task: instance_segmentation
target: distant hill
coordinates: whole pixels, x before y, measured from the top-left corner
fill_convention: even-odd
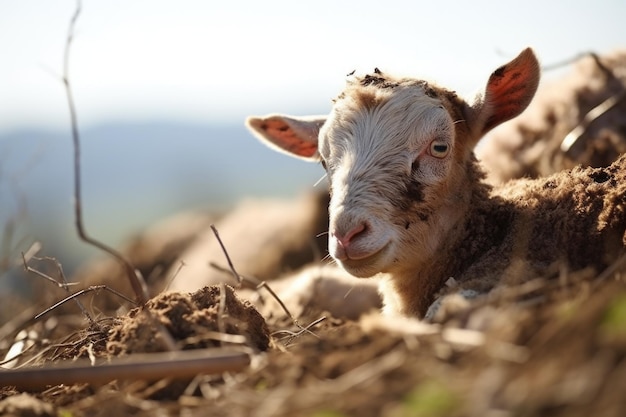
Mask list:
[[[311,187],[323,174],[321,167],[284,156],[266,148],[250,135],[243,125],[196,125],[162,122],[135,124],[106,124],[81,131],[82,157],[82,184],[85,219],[89,233],[114,246],[134,232],[167,215],[193,207],[227,208],[245,196],[284,196],[297,194],[299,190]],[[69,271],[90,252],[76,237],[72,207],[73,173],[73,148],[69,131],[20,130],[0,136],[0,228],[19,211],[19,204],[22,200],[28,216],[19,219],[15,238],[24,238],[21,249],[34,239],[41,240],[45,246],[44,254],[61,259]]]

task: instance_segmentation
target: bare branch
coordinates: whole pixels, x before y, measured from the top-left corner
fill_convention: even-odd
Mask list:
[[[71,46],[74,36],[74,28],[82,9],[82,4],[80,0],[77,0],[77,5],[69,25],[65,48],[64,59],[63,79],[69,108],[71,123],[74,152],[74,195],[75,223],[79,237],[85,242],[109,254],[119,261],[125,269],[128,278],[134,291],[137,303],[144,305],[148,298],[148,293],[146,285],[141,275],[121,253],[95,239],[88,236],[83,223],[82,210],[81,184],[80,147],[80,138],[78,128],[77,116],[69,76],[69,61]]]
[[[264,281],[260,281],[259,279],[238,274],[238,279],[242,284],[246,284],[252,288],[258,290],[261,288],[265,288],[281,307],[288,317],[293,321],[295,325],[301,329],[304,328],[299,324],[297,320],[291,313],[283,302],[268,284]],[[221,272],[231,272],[234,270],[225,268],[211,261],[210,266]],[[221,247],[225,250],[223,246]]]
[[[292,315],[283,302],[265,281],[261,281],[255,278],[245,277],[239,274],[234,267],[234,266],[226,248],[219,235],[217,228],[211,224],[211,228],[227,260],[231,272],[239,284],[240,284],[244,281],[251,283],[255,286],[257,290],[260,288],[265,288],[279,304],[284,311],[297,327],[304,329],[298,322],[296,318]],[[223,271],[225,270],[212,263],[211,264],[212,266]]]
[[[561,61],[542,66],[542,71],[549,71],[561,68],[570,65],[587,56],[591,56],[593,57],[598,56],[593,52],[581,52],[571,57]]]
[[[173,274],[171,278],[168,280],[167,284],[163,290],[164,291],[170,290],[169,289],[171,285],[182,269],[182,268],[187,265],[181,260],[176,270]]]
[[[20,389],[30,390],[43,388],[49,385],[84,383],[106,383],[115,379],[122,380],[158,380],[164,378],[182,379],[191,378],[200,373],[211,374],[240,371],[249,365],[251,359],[247,353],[237,351],[218,349],[197,349],[187,351],[141,354],[135,354],[122,358],[114,358],[105,363],[92,366],[88,360],[62,363],[49,366],[25,368],[0,372],[0,386],[14,386]]]
[[[69,301],[85,294],[91,292],[99,290],[104,290],[108,291],[125,300],[135,305],[135,302],[129,298],[117,291],[110,288],[105,285],[98,285],[96,286],[92,286],[74,293],[60,301],[56,303],[42,312],[36,315],[33,319],[33,321],[37,321],[42,317],[55,309]]]
[[[579,124],[574,127],[564,138],[560,146],[561,150],[574,158],[576,158],[581,151],[580,146],[576,146],[593,121],[594,121],[598,118],[615,107],[626,98],[626,90],[621,91],[621,92],[614,94],[598,105],[587,112]]]
[[[293,332],[286,330],[281,330],[276,332],[271,335],[275,336],[279,334],[286,333],[287,335],[280,340],[288,339],[284,345],[289,345],[294,339],[300,336],[305,333],[311,334],[313,336],[319,339],[317,335],[309,330],[313,327],[327,319],[326,316],[322,316],[305,327],[300,326],[300,330],[297,332]]]
[[[68,283],[63,271],[61,264],[57,260],[53,258],[39,258],[32,256],[33,259],[38,260],[44,260],[54,262],[57,269],[57,271],[63,282],[60,282],[46,274],[31,267],[27,265],[27,260],[23,252],[22,257],[24,269],[28,272],[32,273],[45,279],[53,283],[57,286],[64,289],[69,295],[70,291],[70,283]],[[96,326],[97,324],[79,299],[75,297],[75,301],[79,308],[90,323],[92,325]]]
[[[242,279],[241,275],[237,272],[227,251],[224,244],[221,239],[218,231],[216,227],[212,224],[210,227],[212,230],[225,256],[228,264],[233,275],[236,281],[241,285]]]

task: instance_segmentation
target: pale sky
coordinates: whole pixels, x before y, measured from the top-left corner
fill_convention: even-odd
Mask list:
[[[273,112],[299,113],[313,109],[324,113],[345,81],[345,73],[370,71],[376,66],[385,71],[428,78],[467,94],[481,87],[491,71],[527,46],[533,46],[545,65],[591,50],[602,52],[626,46],[626,2],[622,0],[574,1],[476,1],[318,0],[311,2],[298,1],[128,0],[84,0],[71,55],[71,76],[82,126],[117,121],[165,119],[207,123],[217,122],[240,123],[246,115]],[[46,127],[67,128],[68,118],[63,88],[59,80],[67,26],[75,6],[75,0],[0,0],[0,133],[23,127]]]
[[[469,95],[483,87],[490,73],[529,45],[534,48],[543,64],[553,64],[586,51],[607,52],[626,45],[626,0],[571,1],[437,0],[424,1],[372,0],[263,1],[207,0],[84,0],[71,53],[70,75],[84,141],[83,174],[85,215],[90,233],[113,246],[134,231],[174,212],[196,204],[229,204],[245,195],[309,188],[321,174],[321,168],[278,155],[244,134],[243,121],[247,115],[279,112],[299,115],[328,112],[332,98],[340,92],[350,71],[369,72],[378,66],[382,71],[425,78]],[[65,271],[85,258],[88,249],[75,235],[71,205],[71,148],[69,118],[61,76],[67,26],[75,8],[75,0],[0,0],[0,233],[6,220],[21,210],[18,202],[24,202],[28,215],[16,236],[42,240],[49,253],[62,261]],[[194,139],[179,136],[175,127],[164,135],[134,137],[133,133],[103,138],[94,134],[113,125],[109,122],[130,122],[145,126],[182,126],[180,122],[193,122]],[[223,128],[230,132],[241,128],[241,144],[226,142],[232,148],[219,155],[213,152],[221,138],[215,123],[234,125]],[[19,144],[8,139],[12,130],[30,129],[26,134],[11,136],[31,139]],[[245,169],[239,167],[242,149],[247,150]],[[58,132],[33,134],[32,129],[52,129]],[[64,141],[44,142],[46,138],[66,137]]]

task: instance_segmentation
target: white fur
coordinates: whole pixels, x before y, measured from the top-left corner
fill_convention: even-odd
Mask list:
[[[330,231],[329,252],[346,270],[358,277],[369,277],[380,271],[387,272],[398,270],[397,265],[410,269],[432,254],[432,250],[439,245],[438,233],[432,233],[433,228],[442,230],[450,226],[450,213],[435,215],[429,226],[412,227],[407,231],[404,223],[398,224],[397,208],[392,206],[392,198],[380,198],[386,194],[390,197],[400,192],[394,180],[400,172],[410,176],[412,163],[419,158],[419,169],[416,174],[421,184],[435,185],[444,180],[450,165],[453,145],[453,121],[438,99],[429,97],[420,89],[413,87],[394,92],[393,99],[373,108],[364,108],[350,98],[337,103],[320,133],[320,155],[326,162],[333,191],[330,206]],[[352,244],[348,260],[341,252],[337,240],[333,238],[333,231],[347,232],[361,223],[366,223],[369,230]],[[448,158],[438,159],[427,154],[428,148],[433,139],[437,139],[451,147]],[[425,244],[418,250],[407,253],[407,241],[421,240]]]

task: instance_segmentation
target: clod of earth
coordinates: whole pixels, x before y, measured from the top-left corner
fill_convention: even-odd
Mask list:
[[[194,293],[167,292],[159,295],[148,301],[144,307],[133,309],[111,328],[107,345],[107,352],[113,355],[129,354],[134,353],[167,351],[168,335],[184,349],[201,348],[220,346],[223,334],[244,336],[248,345],[257,350],[264,351],[269,348],[270,340],[269,331],[265,320],[249,302],[241,300],[230,286],[224,285],[225,291],[222,297],[220,286],[205,287]]]

